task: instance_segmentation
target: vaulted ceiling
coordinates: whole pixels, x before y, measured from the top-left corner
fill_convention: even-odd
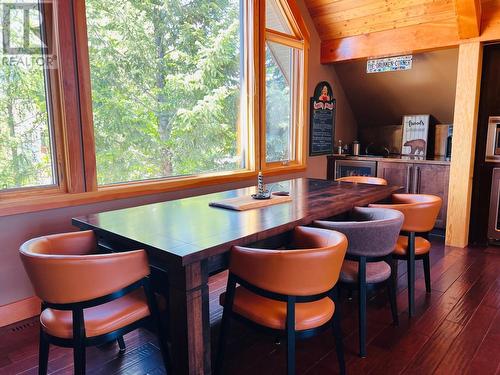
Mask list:
[[[326,63],[367,57],[419,51],[459,45],[462,41],[472,38],[483,40],[500,39],[500,0],[304,0],[322,41],[322,62]]]
[[[449,22],[456,23],[456,14],[453,0],[305,0],[317,30],[322,40],[328,40],[398,28],[432,22]]]

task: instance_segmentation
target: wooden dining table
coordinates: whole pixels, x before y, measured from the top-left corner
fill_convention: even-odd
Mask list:
[[[239,189],[99,213],[73,218],[73,224],[83,230],[95,230],[100,246],[111,251],[127,251],[133,249],[146,249],[154,274],[167,275],[160,279],[167,298],[167,315],[171,345],[171,356],[174,373],[187,374],[211,374],[211,358],[208,280],[209,275],[227,268],[228,253],[233,245],[249,245],[286,236],[295,226],[311,224],[315,220],[329,218],[346,212],[356,206],[362,206],[385,199],[398,190],[398,186],[382,186],[316,179],[299,178],[280,182],[277,190],[288,190],[292,198],[289,202],[243,211],[237,211],[209,206],[210,202],[241,196],[247,196],[255,192],[255,187]]]

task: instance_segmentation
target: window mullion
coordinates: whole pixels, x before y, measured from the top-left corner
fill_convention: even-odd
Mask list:
[[[74,44],[74,31],[72,2],[62,1],[54,2],[55,10],[55,20],[54,25],[56,32],[56,36],[58,56],[58,71],[60,99],[56,105],[60,106],[61,112],[62,145],[64,157],[64,168],[66,180],[66,190],[70,193],[85,192],[82,134],[80,123],[79,96],[77,84],[78,80],[76,68],[76,58]]]
[[[78,77],[78,85],[80,105],[80,112],[81,124],[85,186],[86,191],[97,191],[97,179],[96,156],[92,104],[89,53],[88,48],[87,24],[85,8],[85,0],[75,0],[74,5],[75,40],[76,48],[76,61]]]

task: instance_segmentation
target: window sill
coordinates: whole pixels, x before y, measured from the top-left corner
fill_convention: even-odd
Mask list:
[[[100,187],[97,191],[78,193],[57,193],[40,195],[36,192],[29,196],[4,196],[0,195],[0,217],[66,207],[83,205],[95,203],[170,192],[186,189],[217,185],[246,180],[256,178],[258,172],[245,170],[236,172],[227,172],[209,175],[186,177],[175,179],[164,180],[117,185]],[[263,171],[266,176],[270,176],[293,173],[305,170],[305,166],[284,166]]]
[[[274,163],[276,164],[268,166],[263,170],[263,174],[266,176],[271,176],[289,173],[297,173],[306,171],[306,165],[302,164],[297,164],[283,165],[279,163]]]

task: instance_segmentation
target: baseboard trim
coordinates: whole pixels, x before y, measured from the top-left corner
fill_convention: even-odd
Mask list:
[[[33,296],[7,305],[0,306],[0,328],[17,322],[37,315],[40,313],[40,300],[37,296]]]

